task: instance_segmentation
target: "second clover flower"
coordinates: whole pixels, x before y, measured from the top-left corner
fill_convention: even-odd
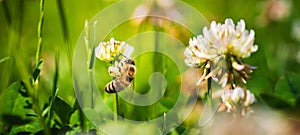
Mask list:
[[[258,45],[253,45],[254,41],[254,36],[255,34],[253,30],[249,31],[245,30],[245,24],[244,20],[240,20],[236,27],[231,19],[226,19],[223,25],[219,23],[217,25],[215,21],[211,22],[210,30],[206,27],[203,28],[203,35],[200,35],[191,39],[190,38],[189,47],[185,50],[186,59],[185,61],[188,66],[198,65],[199,63],[203,62],[208,59],[212,60],[224,55],[229,54],[236,56],[240,58],[245,58],[249,57],[252,52],[256,52],[258,48]]]
[[[221,97],[223,105],[224,104],[228,111],[235,111],[239,109],[235,105],[239,103],[241,104],[242,110],[246,110],[250,108],[249,106],[255,102],[255,98],[253,94],[248,90],[241,87],[239,82],[246,84],[246,80],[251,77],[247,75],[252,72],[256,67],[245,64],[242,60],[249,57],[252,53],[258,51],[258,46],[254,44],[254,36],[255,34],[253,30],[249,31],[245,29],[245,24],[244,20],[240,20],[236,26],[231,19],[226,19],[224,24],[217,23],[214,21],[211,23],[210,28],[204,27],[203,30],[203,34],[193,38],[189,42],[189,46],[185,49],[184,55],[186,56],[185,63],[190,67],[203,69],[202,75],[196,85],[200,85],[204,80],[211,78],[216,82],[220,84],[222,88],[221,90],[222,92]]]
[[[240,59],[248,58],[252,53],[257,51],[258,47],[257,45],[254,45],[254,36],[255,34],[253,30],[249,31],[245,29],[245,23],[243,19],[239,21],[236,26],[231,19],[226,19],[224,24],[216,23],[214,20],[211,24],[209,29],[206,27],[203,28],[203,35],[200,35],[191,39],[190,40],[189,45],[186,49],[184,53],[186,57],[185,62],[188,66],[196,68],[205,67],[212,69],[210,73],[202,76],[197,84],[200,84],[202,80],[212,77],[215,80],[221,84],[226,85],[228,80],[232,81],[233,77],[231,76],[236,76],[237,74],[229,74],[224,70],[230,70],[231,66],[238,74],[239,78],[236,78],[244,83],[246,79],[250,77],[246,74],[252,72],[252,69],[255,69],[255,67],[248,65],[244,64]]]
[[[99,60],[109,62],[116,61],[116,60],[118,61],[122,59],[122,57],[126,57],[129,58],[132,53],[134,49],[133,47],[123,41],[122,42],[118,41],[117,41],[113,38],[111,38],[110,41],[104,42],[102,42],[96,47],[95,52],[96,56]]]

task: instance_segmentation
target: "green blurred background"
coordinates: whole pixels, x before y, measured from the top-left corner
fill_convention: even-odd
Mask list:
[[[265,103],[291,117],[299,126],[300,85],[300,68],[300,1],[294,0],[228,0],[224,1],[214,0],[182,0],[199,11],[209,22],[214,21],[224,23],[225,18],[231,18],[236,22],[241,19],[245,20],[247,29],[253,29],[255,32],[255,42],[259,47],[258,51],[245,60],[248,64],[253,65],[259,68],[251,75],[253,79],[249,80],[247,86],[256,96],[259,102]],[[59,89],[58,96],[67,104],[71,106],[76,104],[71,71],[70,63],[72,63],[71,57],[77,41],[84,27],[85,20],[89,20],[96,14],[108,6],[118,1],[116,0],[90,0],[86,1],[72,0],[45,0],[44,7],[44,22],[42,28],[42,38],[41,59],[45,60],[41,71],[38,90],[38,102],[41,107],[48,101],[53,92],[54,84]],[[38,41],[38,26],[40,15],[40,1],[36,0],[0,0],[0,62],[0,95],[14,82],[22,80],[28,80],[35,67],[35,58]],[[126,31],[126,25],[132,25],[132,23],[122,25],[114,32],[113,36],[121,35],[120,39],[127,39],[126,34],[122,36],[122,32]],[[197,36],[189,33],[178,38],[183,44],[188,45],[188,38],[192,36]],[[55,72],[58,71],[58,80],[55,82]],[[55,67],[56,57],[59,70]],[[61,130],[62,125],[56,127]],[[138,31],[139,27],[133,26]],[[202,33],[200,28],[198,34]],[[199,112],[195,112],[195,116]]]

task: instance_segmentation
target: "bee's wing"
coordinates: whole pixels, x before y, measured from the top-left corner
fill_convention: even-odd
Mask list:
[[[133,99],[134,91],[134,87],[135,89],[134,84],[134,80],[133,80],[130,85],[129,87],[130,91],[129,89],[128,93],[129,96],[128,97],[130,98],[128,99],[129,101]]]
[[[221,102],[219,97],[215,99],[207,99],[210,101],[207,101],[204,107],[204,110],[202,112],[201,117],[198,123],[199,125],[199,127],[203,127],[210,123],[214,116],[216,112],[217,112]]]
[[[131,45],[126,45],[125,48],[125,52],[122,54],[126,57],[129,58],[133,52],[134,51],[134,47],[130,46]]]

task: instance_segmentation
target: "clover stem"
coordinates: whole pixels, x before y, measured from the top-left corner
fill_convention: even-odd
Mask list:
[[[118,107],[118,93],[115,94],[115,99],[114,112],[115,110],[114,115],[114,121],[118,121],[119,108]]]
[[[207,96],[206,100],[207,98],[207,103],[209,110],[209,112],[213,115],[212,111],[213,113],[213,108],[212,93],[212,85],[211,87],[212,83],[212,79],[211,77],[207,79],[207,93],[208,91]],[[212,130],[212,129],[210,125],[207,129],[206,133],[211,134]],[[211,66],[208,70],[208,73],[212,72],[211,71]]]

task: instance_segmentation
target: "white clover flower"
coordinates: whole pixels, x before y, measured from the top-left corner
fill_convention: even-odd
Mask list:
[[[211,24],[210,29],[206,27],[204,27],[203,32],[203,36],[201,36],[201,35],[197,37],[198,40],[202,40],[202,44],[199,46],[203,46],[203,47],[207,52],[213,50],[218,51],[216,52],[210,52],[210,56],[215,56],[217,55],[213,53],[217,53],[218,56],[226,54],[231,54],[236,56],[240,58],[245,58],[249,57],[252,52],[256,52],[258,48],[257,45],[253,45],[254,41],[254,36],[255,34],[253,30],[249,31],[245,30],[245,24],[244,20],[240,20],[237,24],[237,26],[235,26],[235,25],[231,19],[226,19],[224,24],[216,23],[214,20]]]
[[[254,44],[254,36],[255,34],[253,30],[248,31],[246,29],[244,20],[240,20],[236,26],[231,19],[226,19],[224,24],[217,23],[214,21],[211,23],[210,28],[204,27],[203,30],[203,34],[196,37],[190,39],[189,45],[185,50],[184,54],[186,58],[184,60],[187,65],[191,67],[204,69],[202,75],[196,84],[196,85],[200,85],[203,81],[210,78],[220,84],[223,89],[223,94],[220,96],[225,107],[229,112],[237,110],[237,105],[241,104],[243,108],[250,108],[249,106],[255,102],[255,98],[253,94],[248,90],[244,89],[236,84],[238,80],[246,85],[246,79],[251,78],[247,75],[252,72],[256,67],[248,65],[243,63],[242,59],[247,58],[252,54],[250,53],[257,52],[258,46]]]
[[[244,107],[248,107],[255,102],[255,98],[254,94],[249,91],[250,90],[245,90],[242,88],[238,86],[233,89],[225,89],[223,94],[221,96],[222,102],[224,103],[228,110],[229,111],[233,110],[238,103],[241,103]]]
[[[205,64],[207,62],[208,58],[203,52],[202,54],[200,49],[196,46],[191,46],[185,50],[184,53],[186,57],[185,62],[188,66],[198,68],[196,67],[201,67],[201,65]],[[195,45],[197,44],[192,43],[196,41],[197,40],[194,40],[190,39],[190,45],[191,43]]]
[[[256,99],[255,98],[254,94],[252,93],[248,90],[246,92],[246,98],[244,102],[244,106],[248,106],[254,103]]]
[[[95,49],[95,54],[97,58],[103,61],[107,61],[110,62],[118,58],[115,57],[123,57],[121,56],[130,57],[134,49],[133,47],[123,41],[122,42],[114,40],[114,38],[111,38],[110,41],[105,42],[101,42]]]
[[[224,92],[221,96],[222,101],[225,105],[226,106],[228,111],[231,111],[233,109],[233,105],[231,101],[231,99],[232,91],[227,89],[225,90],[224,91]]]
[[[214,21],[211,23],[210,28],[204,27],[203,30],[203,34],[193,38],[189,40],[189,45],[186,49],[184,53],[186,57],[185,62],[188,66],[196,68],[202,67],[206,67],[210,68],[210,72],[204,72],[203,76],[199,80],[197,84],[198,86],[205,79],[211,78],[224,87],[225,87],[228,82],[233,83],[235,78],[245,84],[247,78],[250,78],[247,73],[251,73],[255,67],[248,65],[244,64],[241,59],[249,57],[252,53],[257,51],[258,47],[257,45],[254,45],[254,36],[255,34],[253,30],[249,31],[245,29],[245,24],[244,20],[240,20],[236,26],[231,19],[226,19],[224,24],[217,23]],[[233,71],[229,71],[231,66],[238,74],[234,73]],[[202,66],[208,64],[208,66]]]
[[[214,20],[211,24],[209,29],[206,27],[203,28],[203,35],[200,35],[196,38],[190,39],[189,46],[186,50],[190,50],[191,53],[186,53],[185,54],[187,58],[186,61],[190,62],[190,54],[192,53],[196,58],[201,59],[206,59],[213,60],[217,57],[223,56],[227,54],[233,55],[242,58],[246,58],[250,56],[250,54],[257,51],[258,47],[257,45],[254,45],[254,36],[255,34],[253,30],[247,31],[245,28],[245,24],[244,20],[240,20],[236,27],[231,19],[226,19],[224,24],[216,23]]]
[[[231,100],[235,103],[239,103],[237,102],[241,99],[244,99],[244,90],[240,87],[236,87],[233,91],[231,96]]]

